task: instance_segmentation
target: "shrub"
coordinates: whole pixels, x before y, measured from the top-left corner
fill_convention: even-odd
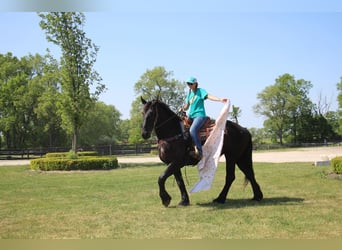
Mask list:
[[[78,154],[75,152],[71,150],[66,154],[66,158],[69,159],[77,159],[78,158]]]
[[[67,171],[72,170],[104,170],[115,169],[119,167],[119,165],[116,157],[85,157],[76,159],[58,158],[43,158],[35,159],[30,161],[30,168],[34,170],[50,171],[59,170],[63,170]]]
[[[331,165],[334,173],[335,172],[337,174],[342,174],[342,156],[338,156],[340,157],[336,157],[332,159],[331,160]]]
[[[75,154],[71,151],[67,152],[62,152],[52,153],[48,153],[44,156],[47,158],[69,158],[74,159],[78,157],[85,156],[96,156],[99,154],[95,151],[85,151],[77,152],[77,154],[75,158]]]

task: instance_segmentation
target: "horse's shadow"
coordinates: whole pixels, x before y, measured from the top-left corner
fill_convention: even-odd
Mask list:
[[[197,203],[196,205],[204,207],[211,207],[214,209],[233,209],[246,207],[261,206],[265,206],[286,205],[297,205],[301,204],[304,200],[303,198],[293,197],[267,197],[265,198],[264,199],[260,201],[256,201],[248,199],[227,199],[225,203],[224,204],[214,203],[215,202]]]
[[[150,167],[161,167],[166,166],[161,162],[152,162],[136,163],[133,162],[129,163],[119,163],[120,168],[133,168]]]

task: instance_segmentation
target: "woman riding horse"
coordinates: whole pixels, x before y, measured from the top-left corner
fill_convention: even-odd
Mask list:
[[[199,130],[203,125],[207,118],[204,104],[204,100],[208,99],[214,101],[227,102],[227,98],[219,98],[207,93],[207,91],[202,88],[199,88],[197,79],[194,77],[190,77],[186,84],[189,86],[189,92],[186,99],[186,103],[184,107],[180,108],[180,111],[186,110],[190,108],[188,115],[192,122],[190,129],[190,135],[194,142],[195,146],[195,150],[190,152],[193,157],[200,160],[203,154],[202,149],[201,141],[199,137]]]
[[[154,128],[158,141],[158,149],[160,158],[167,166],[164,172],[160,175],[158,180],[159,188],[159,195],[164,206],[167,207],[171,201],[171,197],[165,189],[165,183],[168,177],[174,175],[181,193],[181,200],[178,204],[185,206],[190,204],[189,197],[182,177],[181,168],[186,165],[193,165],[199,162],[188,155],[189,139],[185,140],[180,118],[164,103],[158,100],[147,101],[141,98],[142,104],[144,105],[143,112],[142,138],[149,139]],[[251,184],[254,195],[253,200],[261,201],[263,197],[260,187],[256,181],[253,169],[252,158],[252,144],[251,135],[248,130],[228,120],[226,123],[223,145],[220,155],[224,154],[226,159],[226,175],[225,184],[221,192],[215,200],[213,201],[217,203],[225,203],[229,189],[235,178],[235,165],[237,165],[245,175],[245,177]]]

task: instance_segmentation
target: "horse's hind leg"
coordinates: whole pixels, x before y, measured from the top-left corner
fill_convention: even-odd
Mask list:
[[[246,178],[251,184],[253,190],[254,196],[252,200],[261,201],[263,198],[263,194],[260,187],[255,178],[255,176],[253,168],[252,158],[252,154],[251,150],[247,149],[245,153],[243,155],[238,161],[237,164],[238,166],[244,174]]]
[[[181,193],[181,201],[179,203],[180,206],[186,206],[190,204],[189,198],[184,182],[181,171],[180,169],[179,169],[175,171],[174,175]]]
[[[230,155],[225,155],[226,159],[226,173],[225,184],[221,192],[217,198],[213,200],[213,202],[218,203],[224,204],[225,203],[228,192],[231,186],[231,185],[235,179],[235,160],[228,156]]]

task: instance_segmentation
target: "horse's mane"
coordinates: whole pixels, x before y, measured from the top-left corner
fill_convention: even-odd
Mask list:
[[[158,99],[154,99],[156,100],[152,100],[152,102],[155,102],[159,104],[166,112],[170,113],[171,116],[177,116],[179,120],[181,120],[179,116],[172,110],[171,109],[169,106],[170,105],[168,105],[162,101]]]

